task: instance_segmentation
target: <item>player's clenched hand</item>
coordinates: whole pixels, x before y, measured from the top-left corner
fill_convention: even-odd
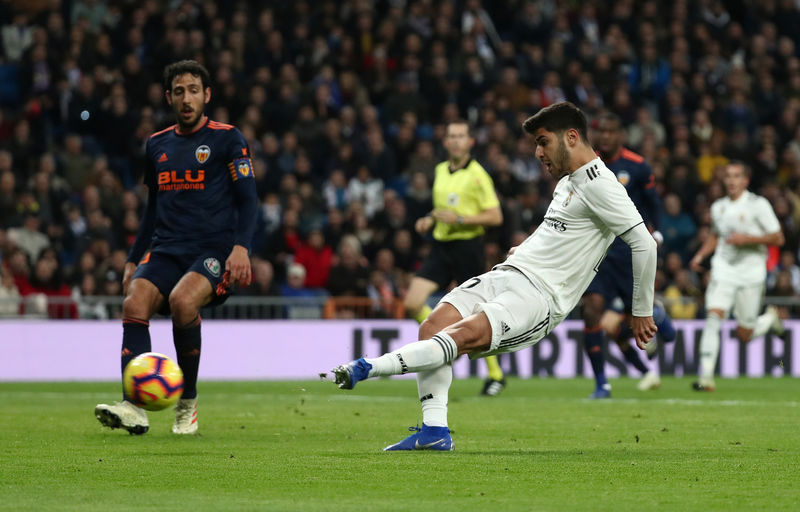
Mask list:
[[[699,254],[692,258],[692,259],[689,264],[691,270],[692,270],[699,273],[703,271],[702,263],[703,259]]]
[[[635,338],[638,347],[643,350],[645,349],[645,345],[653,338],[658,330],[653,320],[653,316],[641,317],[631,316],[631,329]]]
[[[425,216],[418,219],[415,224],[415,230],[419,233],[425,233],[429,231],[433,227],[434,223],[434,219],[429,216]]]
[[[736,246],[750,244],[749,239],[746,235],[739,233],[733,232],[725,239],[728,244]]]
[[[450,210],[442,209],[437,209],[432,212],[432,216],[437,220],[449,224],[457,224],[459,215]]]
[[[137,264],[130,262],[126,262],[123,273],[122,284],[123,292],[123,296],[127,296],[128,288],[130,284],[133,275],[137,267]]]
[[[251,279],[251,272],[250,259],[248,254],[248,250],[244,247],[239,245],[235,245],[230,255],[227,259],[225,265],[225,270],[230,273],[229,281],[231,285],[240,284],[244,286],[249,286]]]

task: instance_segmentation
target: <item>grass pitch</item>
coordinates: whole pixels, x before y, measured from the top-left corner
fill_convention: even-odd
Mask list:
[[[477,397],[480,381],[457,380],[451,390],[450,421],[456,448],[453,453],[384,453],[380,449],[403,438],[420,417],[414,380],[371,380],[346,393],[322,382],[200,383],[200,436],[179,437],[171,434],[172,412],[150,413],[151,432],[141,437],[102,428],[93,416],[93,405],[117,398],[118,383],[0,383],[0,511],[186,510],[268,510],[291,511],[338,510],[489,511],[504,510],[797,510],[800,500],[800,381],[793,379],[719,379],[717,392],[700,394],[689,391],[690,379],[666,379],[658,392],[638,393],[633,379],[614,380],[613,400],[586,401],[593,384],[588,380],[510,380],[508,389],[498,398]]]

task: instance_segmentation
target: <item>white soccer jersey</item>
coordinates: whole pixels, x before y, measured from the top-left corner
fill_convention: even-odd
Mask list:
[[[594,277],[614,238],[643,222],[642,218],[624,188],[599,157],[559,180],[543,222],[535,232],[527,238],[501,266],[508,265],[519,270],[553,299],[554,309],[552,313],[555,325],[568,315],[576,305]],[[634,304],[634,312],[652,310],[652,291],[648,295],[651,299],[650,304]],[[652,288],[652,282],[641,284]]]
[[[763,283],[766,278],[767,247],[762,244],[735,246],[726,242],[727,237],[733,233],[737,233],[752,236],[762,236],[779,232],[781,228],[780,224],[768,200],[747,190],[734,202],[728,196],[713,202],[711,209],[712,229],[719,239],[711,261],[712,279],[743,285],[751,285]]]

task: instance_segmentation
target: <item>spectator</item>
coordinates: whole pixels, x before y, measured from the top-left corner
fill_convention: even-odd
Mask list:
[[[687,262],[690,255],[688,251],[688,246],[689,242],[694,236],[697,230],[696,225],[689,215],[682,211],[680,200],[675,194],[668,194],[664,201],[665,214],[662,220],[662,233],[664,237],[663,247],[666,252],[675,252],[679,254],[684,262]]]
[[[310,288],[324,288],[327,284],[332,263],[333,252],[330,246],[325,243],[325,239],[322,230],[318,228],[314,228],[310,232],[307,237],[305,242],[300,244],[295,251],[294,262],[303,266],[305,270],[305,277],[304,286]]]
[[[0,317],[14,317],[18,316],[20,311],[21,297],[11,272],[5,265],[0,264]]]
[[[365,165],[361,165],[358,169],[356,177],[352,178],[349,183],[348,190],[348,196],[351,201],[358,201],[362,203],[366,217],[370,219],[380,210],[383,208],[383,191],[384,185],[382,181],[373,177],[369,167]]]
[[[777,292],[779,278],[783,273],[788,276],[790,287],[783,283],[779,294],[784,294],[788,293],[790,288],[792,291],[791,296],[796,296],[800,295],[800,267],[796,263],[794,254],[790,251],[781,251],[780,263],[768,274],[766,282],[768,293]]]
[[[255,257],[253,257],[251,264],[253,275],[253,280],[250,286],[237,292],[237,294],[256,296],[278,296],[282,295],[281,291],[274,279],[274,269],[270,261]]]
[[[355,296],[362,297],[366,296],[366,290],[369,280],[369,270],[367,262],[361,252],[361,244],[355,236],[347,235],[340,241],[336,262],[331,269],[327,289],[334,296]]]
[[[302,264],[295,263],[291,263],[287,270],[287,277],[286,281],[280,288],[281,296],[291,298],[311,298],[320,296],[317,292],[304,286],[304,282],[306,278],[306,271]],[[285,307],[285,316],[290,319],[307,318],[319,318],[321,315],[321,310],[319,306],[314,304],[299,304],[293,303]]]
[[[48,237],[40,231],[41,222],[37,211],[30,209],[25,212],[22,227],[9,229],[7,234],[9,241],[19,248],[25,251],[31,261],[36,262],[41,252],[50,246],[50,241]]]
[[[63,281],[57,259],[53,250],[43,251],[40,258],[36,261],[33,272],[29,281],[30,286],[24,291],[19,292],[26,298],[25,313],[45,314],[53,319],[59,319],[78,318],[78,310],[76,304],[71,301],[72,291]]]

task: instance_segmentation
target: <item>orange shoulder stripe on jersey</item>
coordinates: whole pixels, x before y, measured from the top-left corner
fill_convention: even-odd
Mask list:
[[[218,122],[211,120],[210,120],[207,126],[211,129],[218,130],[229,130],[233,128],[233,125]]]
[[[622,148],[620,155],[621,157],[634,162],[638,164],[643,162],[644,158],[640,155],[628,149]]]
[[[151,138],[165,133],[172,130],[176,129],[177,125],[173,125],[169,127],[160,131],[154,133],[149,137]]]

